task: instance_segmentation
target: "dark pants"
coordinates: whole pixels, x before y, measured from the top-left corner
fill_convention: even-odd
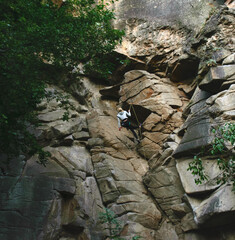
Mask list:
[[[132,126],[130,122],[128,120],[124,122],[121,122],[121,126],[126,128],[127,129],[131,130],[131,131],[136,139],[138,139],[138,137],[135,131],[133,130],[139,128],[137,127]]]

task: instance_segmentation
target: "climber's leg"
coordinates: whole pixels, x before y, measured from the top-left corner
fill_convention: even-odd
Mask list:
[[[135,131],[133,130],[139,127],[136,127],[132,126],[130,122],[128,121],[125,122],[121,122],[123,123],[121,125],[132,132],[135,138],[138,142],[139,144],[140,142],[140,141]]]
[[[140,142],[140,141],[134,129],[136,128],[131,125],[129,125],[128,130],[129,128],[138,142],[139,144]]]

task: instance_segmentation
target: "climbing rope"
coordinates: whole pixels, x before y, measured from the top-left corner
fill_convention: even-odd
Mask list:
[[[138,124],[139,126],[141,123],[139,121],[136,113],[132,103],[131,102],[130,109],[132,107],[134,114]]]
[[[130,104],[130,110],[132,108],[136,119],[137,121],[137,123],[139,127],[138,129],[139,133],[139,136],[142,140],[142,134],[141,127],[142,125],[138,119],[137,115],[133,106],[133,103]]]
[[[130,105],[130,110],[132,107],[136,120],[139,127],[138,130],[139,134],[139,138],[142,139],[142,132],[141,128],[142,124],[140,122],[138,118],[135,110],[133,106],[133,101]],[[142,146],[144,157],[146,160],[147,158],[146,157],[145,148]]]
[[[131,98],[130,99],[131,103],[130,104],[130,108],[128,109],[131,109],[132,107],[133,111],[133,112],[135,116],[138,126],[139,138],[142,139],[142,132],[141,127],[142,125],[139,120],[135,110],[133,106],[133,102]],[[142,146],[144,157],[146,159],[147,159],[146,157],[145,148]],[[125,102],[126,100],[127,102],[127,93],[132,89],[128,89],[130,90],[127,90],[124,94],[126,98]]]

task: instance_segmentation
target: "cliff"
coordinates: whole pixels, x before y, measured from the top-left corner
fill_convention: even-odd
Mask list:
[[[125,240],[138,235],[147,240],[210,240],[235,239],[235,232],[233,226],[235,207],[235,196],[230,182],[224,185],[217,184],[215,180],[220,173],[215,157],[208,155],[202,157],[205,170],[210,179],[197,186],[193,177],[187,169],[189,163],[202,147],[208,147],[213,137],[210,129],[226,122],[235,122],[235,26],[235,13],[232,2],[228,1],[228,7],[221,1],[190,0],[172,1],[146,1],[120,0],[111,6],[118,15],[114,25],[125,30],[126,34],[121,45],[116,50],[116,54],[121,60],[110,80],[98,83],[91,77],[71,76],[61,76],[66,83],[48,87],[47,91],[68,94],[69,100],[73,107],[70,111],[68,121],[62,121],[64,110],[56,99],[42,102],[38,107],[41,126],[32,130],[51,156],[46,167],[37,163],[37,155],[28,159],[23,155],[8,161],[6,155],[1,155],[0,238],[4,240],[31,240],[35,239],[52,240],[95,240],[108,239],[104,226],[99,221],[99,214],[106,207],[115,212],[122,223],[121,235]],[[130,131],[124,129],[117,131],[117,107],[130,108],[132,124],[137,126],[141,123],[139,131],[142,142],[138,145]]]

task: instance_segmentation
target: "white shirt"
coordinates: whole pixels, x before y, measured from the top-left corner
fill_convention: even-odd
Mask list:
[[[121,127],[121,120],[122,122],[125,118],[126,119],[131,116],[131,113],[124,110],[124,111],[118,113],[117,115],[118,123],[118,127]]]

